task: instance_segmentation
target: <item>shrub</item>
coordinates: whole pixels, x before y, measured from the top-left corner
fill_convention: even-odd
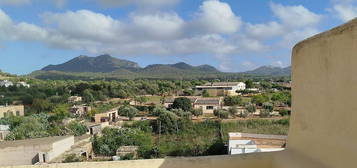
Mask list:
[[[281,109],[280,111],[279,109],[279,113],[281,116],[285,116],[290,115],[291,111],[286,109]]]
[[[248,104],[246,107],[246,108],[249,113],[253,113],[256,112],[256,105],[252,104]]]
[[[185,111],[190,111],[192,108],[192,104],[191,100],[185,97],[178,97],[180,98],[176,98],[173,103],[172,105],[172,109],[181,109]]]
[[[271,112],[273,111],[274,107],[274,105],[273,104],[269,102],[265,102],[264,104],[263,102],[263,108],[268,111]]]
[[[65,163],[78,162],[84,161],[82,159],[82,158],[79,157],[75,154],[68,154],[70,155],[66,155],[64,160],[61,162]]]
[[[262,109],[260,112],[260,116],[261,118],[265,118],[270,117],[270,111],[266,109]]]
[[[220,109],[216,110],[218,109],[214,110],[214,115],[219,118],[222,118],[227,119],[229,116],[229,112],[225,110]]]
[[[224,103],[226,106],[230,106],[241,105],[243,102],[241,97],[237,96],[228,96],[224,98]]]

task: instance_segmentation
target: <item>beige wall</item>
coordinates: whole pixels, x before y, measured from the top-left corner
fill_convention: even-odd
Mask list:
[[[10,112],[12,112],[13,115],[16,115],[18,111],[19,115],[20,116],[24,116],[24,106],[22,105],[12,105],[10,106],[0,106],[0,118],[4,117],[5,115],[3,114]]]
[[[56,142],[50,142],[52,143],[44,142],[47,140],[43,139],[44,143],[38,143],[31,145],[24,142],[20,145],[13,147],[0,148],[0,166],[19,165],[30,165],[37,162],[38,160],[38,153],[45,153],[46,155],[46,161],[49,161],[53,159],[61,154],[66,150],[70,149],[70,148],[74,143],[74,138],[75,137],[71,136],[64,139],[59,140]]]

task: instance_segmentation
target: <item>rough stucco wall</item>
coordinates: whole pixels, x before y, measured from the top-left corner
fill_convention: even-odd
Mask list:
[[[15,147],[11,147],[3,149],[0,149],[0,166],[11,165],[31,165],[32,163],[32,159],[37,155],[39,151],[47,151],[51,149],[51,145],[49,144],[43,144],[43,145],[23,146]]]
[[[300,43],[293,49],[292,66],[292,79],[293,83],[292,92],[292,108],[293,110],[288,140],[288,149],[290,153],[314,162],[316,164],[325,167],[337,168],[348,167],[356,167],[355,163],[357,156],[357,147],[356,143],[357,137],[357,19],[347,24],[311,38]]]
[[[50,161],[55,158],[59,156],[68,150],[71,149],[71,146],[74,145],[74,136],[71,136],[67,138],[53,143],[52,145],[52,149],[49,153],[48,151],[48,161]]]

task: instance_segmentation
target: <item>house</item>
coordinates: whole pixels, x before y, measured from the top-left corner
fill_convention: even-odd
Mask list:
[[[88,124],[87,127],[88,131],[89,129],[89,134],[92,135],[96,135],[100,133],[101,133],[102,129],[103,129],[102,124]]]
[[[14,85],[13,82],[6,80],[2,80],[4,81],[0,81],[0,87],[9,87]]]
[[[86,115],[87,114],[91,111],[91,107],[90,106],[82,105],[73,105],[70,109],[69,111],[73,114],[80,116]]]
[[[24,116],[24,106],[22,105],[9,105],[11,106],[5,105],[7,106],[0,106],[0,118],[2,118],[8,116]]]
[[[194,106],[194,102],[196,101],[198,97],[194,96],[177,96],[179,97],[173,96],[175,97],[166,97],[164,101],[164,107],[167,108],[171,108],[171,107],[173,103],[176,98],[184,97],[190,99],[190,100],[192,104],[192,106]]]
[[[15,85],[18,87],[23,87],[30,88],[30,85],[25,82],[19,82]]]
[[[205,114],[213,114],[213,111],[222,107],[223,103],[223,98],[219,97],[206,97],[208,98],[203,97],[187,96],[186,98],[190,99],[193,108],[196,109],[202,109],[204,115]],[[164,102],[164,106],[167,108],[171,108],[172,105],[175,99],[180,97],[168,97],[170,98],[166,98]]]
[[[68,98],[68,102],[70,103],[74,103],[81,102],[82,101],[82,97],[78,96],[71,96]]]
[[[52,137],[40,138],[24,140],[8,141],[4,141],[0,142],[0,166],[4,166],[27,165],[31,165],[41,163],[46,163],[50,162],[54,159],[62,154],[66,151],[70,149],[73,144],[74,146],[74,136],[58,136],[56,137]]]
[[[284,150],[287,138],[287,136],[279,135],[256,134],[245,133],[242,133],[236,132],[238,133],[229,133],[228,136],[229,140],[228,141],[228,154],[232,155],[237,154],[253,153],[260,152],[269,152],[280,151]]]
[[[5,140],[6,136],[10,133],[10,126],[8,125],[0,125],[0,141],[1,141]]]
[[[112,109],[112,110],[102,113],[95,114],[94,119],[95,123],[111,122],[115,122],[117,119],[119,115],[118,114],[118,110],[116,109]]]
[[[243,82],[216,82],[212,83],[208,83],[204,85],[200,86],[196,86],[196,90],[201,91],[207,90],[206,91],[208,92],[210,96],[233,96],[238,95],[237,91],[245,90],[246,88],[246,84]]]
[[[200,97],[202,98],[197,98],[195,102],[194,103],[193,107],[196,109],[202,109],[204,115],[205,114],[213,114],[214,110],[220,109],[222,107],[223,103],[223,98],[219,97],[215,98],[206,98]]]

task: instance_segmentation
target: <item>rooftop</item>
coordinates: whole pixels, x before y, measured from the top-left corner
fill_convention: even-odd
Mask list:
[[[72,136],[57,136],[53,137],[40,138],[32,139],[23,140],[9,141],[4,141],[0,142],[0,149],[11,147],[26,146],[38,145],[49,144],[53,143],[57,141],[65,139]]]

